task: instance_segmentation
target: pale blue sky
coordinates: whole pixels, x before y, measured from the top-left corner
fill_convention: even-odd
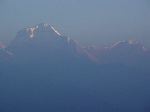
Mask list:
[[[42,22],[49,23],[55,27],[59,31],[65,35],[75,39],[82,43],[89,44],[89,43],[94,44],[104,44],[111,43],[115,41],[127,39],[136,39],[148,44],[146,45],[150,44],[150,0],[0,0],[0,40],[5,42],[9,41],[13,39],[17,31],[25,27],[34,25]]]

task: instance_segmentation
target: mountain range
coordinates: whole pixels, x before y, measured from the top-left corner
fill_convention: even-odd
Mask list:
[[[1,55],[6,54],[10,55],[11,56],[9,57],[14,56],[24,55],[19,57],[22,58],[25,56],[27,60],[32,57],[31,61],[32,60],[38,58],[43,58],[41,57],[37,57],[42,55],[43,57],[46,56],[54,55],[54,57],[59,56],[61,55],[63,58],[72,55],[72,57],[76,55],[76,57],[81,58],[81,57],[90,61],[101,64],[113,63],[117,63],[129,65],[132,64],[137,64],[141,59],[141,61],[145,60],[148,61],[149,59],[150,51],[147,49],[140,43],[136,41],[128,40],[130,41],[120,41],[110,46],[104,47],[89,46],[85,47],[86,46],[81,46],[78,42],[68,37],[62,35],[50,25],[49,24],[41,23],[41,24],[28,28],[24,28],[24,29],[18,32],[16,38],[7,46],[1,43],[0,44],[1,53]],[[59,54],[54,54],[57,53]]]
[[[150,91],[149,87],[150,83],[150,50],[145,48],[142,44],[136,41],[121,41],[107,47],[85,46],[87,47],[81,45],[76,41],[59,33],[54,27],[48,24],[42,23],[32,27],[25,28],[18,32],[14,40],[7,46],[1,43],[0,44],[0,111],[3,112],[70,112],[131,112],[135,111],[138,112],[150,112]]]

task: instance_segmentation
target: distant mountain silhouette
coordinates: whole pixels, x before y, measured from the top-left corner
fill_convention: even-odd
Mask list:
[[[142,44],[136,41],[132,41],[130,40],[128,41],[121,41],[114,44],[112,46],[100,48],[96,47],[86,47],[87,51],[94,55],[94,56],[98,61],[101,64],[121,64],[132,67],[145,68],[145,67],[150,65],[150,54],[149,50],[145,48]]]
[[[61,34],[49,24],[42,23],[33,27],[25,28],[18,32],[16,37],[7,47],[0,43],[0,112],[149,112],[150,88],[149,90],[150,80],[150,51],[138,42],[128,41],[122,41],[107,47],[95,47],[91,46],[87,47],[82,46],[76,41]]]

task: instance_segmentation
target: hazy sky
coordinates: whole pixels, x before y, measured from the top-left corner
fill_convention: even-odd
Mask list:
[[[80,41],[81,43],[102,44],[110,43],[115,41],[127,39],[136,39],[146,43],[147,45],[150,44],[150,0],[0,0],[0,40],[6,42],[12,40],[17,32],[21,29],[25,27],[32,26],[42,22],[49,23],[55,27],[59,31],[65,35]]]

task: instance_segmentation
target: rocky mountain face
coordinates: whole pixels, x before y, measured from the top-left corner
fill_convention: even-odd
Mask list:
[[[15,39],[6,47],[0,43],[0,111],[3,112],[51,112],[100,112],[98,111],[107,112],[150,112],[149,105],[150,91],[149,87],[150,83],[150,72],[149,68],[150,62],[150,52],[141,43],[130,41],[122,41],[110,46],[101,48],[97,47],[83,47],[77,42],[67,37],[62,35],[50,25],[42,23],[38,25],[20,30]]]

